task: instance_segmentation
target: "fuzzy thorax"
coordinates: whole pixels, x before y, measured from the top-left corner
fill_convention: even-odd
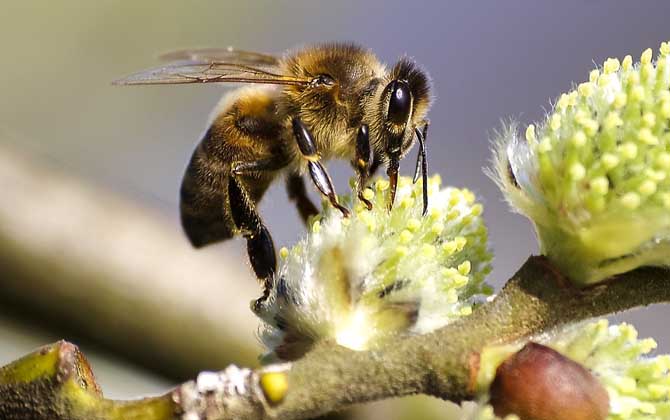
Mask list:
[[[469,314],[478,298],[491,291],[482,281],[490,269],[491,256],[487,243],[487,231],[481,217],[482,207],[469,190],[448,187],[440,190],[440,178],[436,175],[429,180],[429,212],[422,217],[421,182],[414,185],[409,178],[400,177],[394,210],[387,211],[388,181],[379,179],[364,194],[375,205],[370,212],[356,199],[351,217],[345,218],[326,205],[323,214],[312,220],[309,234],[292,248],[281,250],[281,266],[268,299],[256,310],[264,322],[260,335],[271,356],[286,359],[298,358],[316,341],[328,340],[356,350],[368,349],[392,336],[424,333],[438,328],[459,317]],[[342,201],[351,206],[351,197],[343,197]]]
[[[670,261],[670,106],[670,45],[663,43],[657,60],[653,62],[651,49],[642,52],[639,64],[634,64],[628,55],[622,61],[612,58],[605,61],[603,67],[592,71],[588,80],[560,97],[544,121],[526,128],[525,138],[521,138],[514,123],[500,133],[496,142],[495,177],[509,202],[516,209],[534,222],[543,253],[577,284],[590,284],[643,265],[667,265]]]

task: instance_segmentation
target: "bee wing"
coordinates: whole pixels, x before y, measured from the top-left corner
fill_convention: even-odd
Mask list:
[[[280,62],[279,57],[268,54],[250,51],[241,50],[230,47],[225,48],[216,48],[188,49],[173,51],[160,56],[160,59],[166,61],[175,61],[182,60],[210,62],[222,62],[251,65],[274,66],[278,66]]]
[[[158,67],[139,72],[113,82],[118,85],[182,84],[205,83],[253,83],[287,85],[305,85],[309,83],[310,79],[279,74],[277,66],[253,66],[244,64],[212,61],[186,60],[171,63]]]

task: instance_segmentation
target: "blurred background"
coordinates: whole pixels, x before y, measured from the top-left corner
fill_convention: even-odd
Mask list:
[[[639,55],[641,51],[670,38],[670,3],[663,1],[565,0],[560,2],[502,1],[245,1],[207,0],[187,2],[87,0],[36,1],[3,0],[0,18],[0,154],[5,169],[20,161],[19,173],[0,170],[0,191],[11,192],[0,200],[0,366],[48,341],[67,338],[83,346],[108,396],[123,398],[163,391],[198,367],[217,369],[232,361],[252,363],[260,349],[254,335],[256,322],[247,304],[259,293],[247,267],[244,242],[238,239],[197,252],[187,247],[178,222],[177,192],[185,164],[223,90],[222,86],[113,87],[110,81],[155,64],[157,54],[184,47],[231,46],[265,52],[278,52],[308,43],[333,40],[354,41],[368,47],[389,65],[404,53],[416,59],[432,76],[436,100],[430,114],[429,171],[441,173],[444,183],[472,188],[484,203],[495,259],[491,281],[497,288],[537,249],[531,226],[525,219],[509,212],[496,186],[481,172],[490,157],[489,139],[503,118],[513,117],[525,124],[541,118],[550,106],[550,100],[588,76],[589,70],[609,56]],[[96,236],[95,223],[110,231],[110,220],[130,231],[118,260],[138,278],[106,293],[124,304],[121,314],[107,313],[105,329],[95,329],[95,317],[105,312],[95,294],[80,297],[62,274],[79,267],[54,268],[53,261],[76,245],[78,252],[110,253],[105,237]],[[183,354],[190,349],[183,332],[189,330],[188,322],[180,317],[180,303],[165,305],[152,289],[165,283],[186,297],[188,307],[216,308],[197,315],[215,331],[220,324],[232,326],[220,340],[234,342],[235,352],[222,349],[218,359],[197,358],[204,345],[193,349],[195,362],[170,367],[169,356],[133,357],[129,344],[142,348],[147,318],[170,319],[170,326],[145,348]],[[265,196],[260,209],[279,247],[294,243],[304,231],[294,208],[289,204],[281,181]],[[662,351],[670,351],[670,333],[662,321],[670,316],[670,308],[658,306],[617,316],[636,325],[642,336],[655,336]],[[82,220],[74,203],[50,192],[49,185],[60,182],[77,190],[80,183],[86,191],[81,201],[98,205],[95,211],[119,208],[104,217]],[[341,193],[352,173],[345,161],[328,164]],[[67,241],[42,239],[50,216],[54,224],[62,220]],[[96,282],[101,273],[116,266],[95,261],[80,280]],[[147,294],[155,298],[153,309],[140,316],[133,311]],[[61,282],[47,292],[37,286],[21,291],[26,282],[39,285],[42,278]],[[139,237],[132,228],[134,222],[156,226]],[[140,267],[148,257],[160,275],[147,275]],[[128,341],[119,332],[138,322]],[[189,329],[206,336],[211,333],[200,324]],[[45,247],[37,257],[28,253],[35,244]],[[23,269],[6,269],[23,257]],[[50,306],[55,294],[63,298],[59,307]],[[405,174],[411,173],[411,158],[403,166]],[[212,291],[205,290],[202,281],[214,283]],[[167,242],[180,252],[162,250]],[[13,243],[21,235],[28,236],[25,243]],[[152,246],[153,236],[167,238]],[[103,338],[108,327],[115,338]]]

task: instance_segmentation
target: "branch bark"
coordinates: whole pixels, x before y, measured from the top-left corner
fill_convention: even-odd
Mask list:
[[[517,340],[541,333],[564,324],[614,313],[638,306],[670,301],[670,269],[646,268],[627,273],[597,286],[586,289],[573,288],[543,257],[531,257],[507,284],[496,298],[480,307],[471,315],[429,334],[398,340],[373,351],[357,352],[326,342],[319,344],[303,358],[291,364],[273,365],[256,370],[231,368],[219,373],[201,373],[197,380],[184,383],[168,394],[151,400],[151,404],[169,404],[172,409],[143,417],[150,420],[182,419],[187,420],[261,419],[268,418],[297,419],[308,418],[343,408],[352,404],[393,397],[422,393],[457,402],[474,397],[473,379],[477,372],[479,353],[485,346]],[[113,419],[112,413],[116,403],[99,398],[100,410],[94,412],[99,419]],[[60,418],[69,420],[82,418],[74,406]],[[25,399],[36,404],[41,398],[45,404],[54,399],[41,394],[37,400]],[[278,377],[280,381],[264,381],[268,374]],[[0,401],[0,415],[3,409]]]

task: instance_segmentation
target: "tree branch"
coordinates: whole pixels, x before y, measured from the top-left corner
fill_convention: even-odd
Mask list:
[[[481,306],[471,315],[429,334],[398,340],[375,350],[360,352],[349,350],[331,343],[321,343],[301,359],[291,364],[273,365],[254,371],[232,367],[220,373],[201,373],[197,380],[185,383],[158,400],[174,405],[169,414],[161,412],[145,417],[150,420],[161,420],[173,418],[214,420],[275,418],[290,419],[306,418],[344,408],[351,404],[418,393],[422,393],[457,402],[474,397],[474,382],[477,372],[479,352],[487,345],[509,342],[541,333],[564,324],[605,315],[643,305],[670,301],[670,269],[646,268],[627,273],[597,286],[586,289],[573,288],[543,257],[531,257],[507,284],[495,299]],[[100,419],[115,418],[108,415],[109,408],[119,404],[100,399],[107,408],[96,413]],[[73,408],[71,416],[59,417],[67,420],[80,418]],[[265,381],[269,375],[280,380]],[[4,412],[0,401],[0,415]]]

